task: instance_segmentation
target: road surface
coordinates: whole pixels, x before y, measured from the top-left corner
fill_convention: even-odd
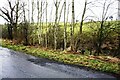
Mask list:
[[[56,62],[44,59],[35,57],[33,56],[18,52],[5,48],[0,47],[0,78],[116,78],[112,76],[107,74],[95,71],[89,70],[90,71],[77,67],[75,67],[71,66],[58,63],[56,63]]]

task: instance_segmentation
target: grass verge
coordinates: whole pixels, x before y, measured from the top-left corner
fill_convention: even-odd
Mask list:
[[[2,40],[2,42],[1,46],[6,47],[10,49],[14,49],[13,50],[22,52],[35,56],[39,57],[46,58],[60,62],[66,63],[67,64],[71,64],[81,66],[83,66],[93,69],[105,72],[112,73],[120,75],[120,63],[119,59],[118,61],[110,61],[108,60],[113,60],[114,59],[112,56],[112,59],[110,59],[110,56],[101,56],[97,57],[92,55],[88,55],[74,54],[66,54],[62,52],[59,52],[51,50],[47,50],[39,48],[40,47],[30,46],[16,45],[11,42],[8,40]]]

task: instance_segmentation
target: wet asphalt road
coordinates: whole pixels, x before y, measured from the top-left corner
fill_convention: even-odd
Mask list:
[[[14,50],[8,50],[10,49],[0,47],[0,79],[3,78],[116,78],[114,77],[113,76],[102,73],[95,71],[87,71],[87,70],[76,67],[71,66],[57,63],[55,62],[40,58],[37,58],[23,53],[12,51]]]

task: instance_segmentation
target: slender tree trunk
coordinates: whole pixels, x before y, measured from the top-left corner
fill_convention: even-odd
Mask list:
[[[40,11],[39,4],[39,0],[37,0],[37,8],[38,14],[37,21],[38,33],[38,40],[40,45],[41,42],[40,37],[41,39],[40,34],[40,28],[39,23],[40,25],[39,21],[40,23]]]
[[[17,0],[16,7],[16,11],[15,15],[16,13],[15,20],[16,18],[14,25],[14,39],[17,40],[17,27],[19,14],[18,15],[19,9],[19,0]]]
[[[37,25],[39,25],[40,15],[40,9],[39,4],[39,0],[37,0],[37,14],[38,12],[37,21]]]
[[[47,25],[48,21],[47,17],[48,18],[47,16],[47,12],[48,4],[47,0],[46,1],[46,32],[45,37],[45,41],[46,49],[48,47],[47,43],[48,45],[48,39],[47,35],[48,29],[48,23]]]
[[[43,21],[44,23],[44,17],[45,19],[44,14],[44,10],[43,8],[42,13],[41,24],[41,45],[44,46],[45,44],[45,37],[43,35],[42,37],[43,33],[44,27],[43,29],[44,25]]]
[[[59,14],[58,25],[59,23],[62,15],[63,7],[64,9],[64,4],[63,4]]]
[[[64,0],[64,50],[66,50],[67,44],[67,35],[66,28],[67,30],[66,21],[66,0]]]
[[[101,23],[100,28],[98,34],[98,39],[97,43],[98,41],[97,50],[97,54],[98,56],[100,52],[101,54],[101,47],[103,40],[102,41],[103,32],[104,20],[102,20]]]
[[[87,7],[87,0],[85,0],[84,8],[83,11],[81,20],[80,25],[79,32],[77,40],[75,44],[75,51],[77,51],[81,44],[80,45],[81,41],[81,37],[83,24],[86,11]]]
[[[13,40],[13,36],[12,31],[13,33],[11,24],[6,25],[8,26],[8,39]]]
[[[31,22],[34,23],[34,0],[32,0],[32,11]]]
[[[43,10],[42,12],[43,6],[42,8],[43,4],[42,0],[41,0],[40,5],[40,17],[38,21],[40,20],[40,23],[38,23],[38,35],[39,45],[41,45],[41,42],[42,38],[41,40],[42,36],[42,14]],[[38,15],[39,13],[39,8],[38,10]],[[39,6],[39,5],[38,4],[38,6]],[[40,24],[40,25],[39,26],[39,24]]]
[[[23,8],[24,20],[24,35],[25,41],[24,45],[27,46],[28,44],[28,24],[26,22],[26,17],[25,13],[26,15],[25,10],[25,3],[23,3]]]
[[[42,42],[42,18],[43,14],[42,16],[43,10],[43,4],[42,0],[41,0],[40,13],[40,33],[39,37],[40,35],[39,42],[40,40],[39,44],[42,45],[41,40]]]
[[[28,0],[28,21],[30,24],[30,8],[29,10],[30,6],[29,3],[30,5],[30,1]]]
[[[58,17],[58,0],[56,0],[55,6],[56,8],[55,16],[55,20],[54,33],[54,48],[56,51],[57,47],[57,31],[58,23],[57,25]]]
[[[80,24],[80,34],[82,34],[82,29],[84,18],[86,12],[87,4],[87,0],[85,0],[84,10],[83,11],[82,18]]]
[[[74,28],[75,20],[74,7],[74,0],[72,0],[72,19],[71,32],[71,41],[70,48],[71,46],[71,51],[74,51]]]

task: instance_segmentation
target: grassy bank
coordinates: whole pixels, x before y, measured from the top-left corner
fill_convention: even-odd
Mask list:
[[[6,48],[12,49],[16,51],[24,52],[31,55],[39,57],[46,58],[60,62],[63,62],[68,64],[72,64],[76,65],[89,67],[89,68],[105,72],[117,74],[120,74],[120,59],[111,57],[112,56],[97,56],[89,55],[75,54],[60,52],[55,51],[51,50],[44,49],[39,47],[32,46],[28,46],[18,45],[14,44],[8,40],[2,40],[2,46],[4,47],[8,47]]]

